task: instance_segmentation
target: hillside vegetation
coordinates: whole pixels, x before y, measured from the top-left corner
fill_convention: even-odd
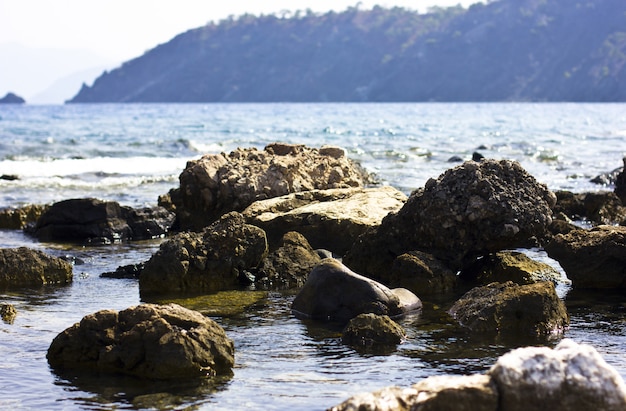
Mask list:
[[[299,12],[290,16],[240,16],[188,31],[109,72],[105,72],[90,86],[85,85],[70,102],[204,102],[433,101],[626,101],[626,0],[496,0],[470,7],[436,8],[423,15],[401,8],[364,10],[354,7],[340,13]]]

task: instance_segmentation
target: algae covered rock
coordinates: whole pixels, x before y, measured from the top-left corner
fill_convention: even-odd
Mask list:
[[[542,282],[525,285],[518,285],[510,281],[505,283],[492,283],[485,286],[474,288],[462,296],[449,310],[450,315],[457,320],[459,324],[475,333],[481,333],[489,335],[513,335],[545,337],[554,334],[562,333],[569,323],[569,319],[565,305],[557,296],[554,284],[550,282]]]
[[[370,313],[360,314],[349,321],[347,325],[342,332],[342,341],[344,344],[356,346],[360,348],[373,348],[398,345],[406,337],[406,333],[402,327],[386,315],[378,315]]]
[[[121,311],[103,310],[86,316],[80,321],[59,334],[52,342],[47,353],[48,362],[52,368],[64,373],[75,371],[88,370],[109,373],[119,373],[152,379],[204,378],[219,375],[231,375],[234,362],[234,344],[217,323],[199,313],[174,304],[163,305],[144,304]]]
[[[241,214],[234,212],[225,215],[201,233],[189,232],[179,234],[165,241],[145,265],[139,276],[139,286],[142,297],[180,293],[197,294],[235,288],[239,285],[249,283],[249,271],[258,267],[266,256],[268,251],[265,233],[260,228],[247,224]]]
[[[48,255],[42,251],[30,249],[26,247],[21,247],[14,249],[0,249],[0,288],[7,288],[37,286],[58,284],[61,285],[71,283],[73,279],[72,269],[72,265],[68,262],[62,259]]]

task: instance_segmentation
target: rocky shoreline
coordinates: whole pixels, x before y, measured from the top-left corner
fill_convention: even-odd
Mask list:
[[[421,299],[452,297],[449,322],[464,332],[535,339],[540,346],[546,338],[560,339],[570,320],[564,304],[556,295],[554,284],[565,280],[551,268],[530,259],[518,250],[537,246],[562,265],[574,289],[623,290],[626,286],[626,219],[624,171],[616,175],[614,192],[584,193],[551,192],[514,161],[481,159],[455,166],[408,196],[391,187],[377,186],[373,177],[336,147],[309,148],[305,146],[274,143],[263,149],[238,149],[229,154],[209,155],[188,164],[180,177],[180,187],[161,197],[157,208],[136,210],[95,199],[73,199],[54,204],[0,212],[0,224],[5,228],[22,229],[42,241],[100,244],[164,237],[160,249],[147,261],[117,270],[138,279],[142,301],[158,303],[172,297],[195,297],[222,291],[242,289],[299,291],[292,305],[294,315],[344,327],[343,342],[365,351],[397,346],[406,335],[393,318],[424,309]],[[198,320],[197,313],[178,306],[144,305],[155,309],[150,314],[127,312],[121,324],[116,312],[95,313],[58,336],[47,356],[53,368],[121,372],[146,378],[208,377],[229,371],[231,366],[212,366],[213,357],[202,354],[203,346],[236,356],[227,337],[203,330],[221,327]],[[0,286],[10,289],[39,284],[66,284],[71,282],[71,265],[61,259],[36,257],[27,249],[4,249],[0,264],[6,274],[0,278]],[[619,375],[600,388],[592,376],[582,375],[590,384],[578,390],[562,389],[551,400],[563,402],[575,394],[605,399],[580,401],[609,411],[626,407],[626,391]],[[394,388],[344,403],[336,409],[365,409],[368,400],[373,409],[407,409],[392,404],[419,403],[430,382],[408,389]],[[490,393],[483,409],[517,409],[492,407],[508,395],[494,379],[492,372],[466,378],[471,387],[477,382]],[[102,347],[77,348],[73,345],[93,333],[107,338]],[[172,351],[173,347],[188,347],[177,356],[183,371],[169,365],[159,353]],[[562,350],[584,351],[598,367],[611,368],[587,348],[564,343]],[[451,386],[436,392],[466,393],[466,383],[454,380]],[[10,274],[6,267],[16,267],[16,259],[22,262],[18,274]],[[59,277],[59,266],[65,266],[65,276]],[[151,363],[140,362],[150,352]],[[176,311],[176,317],[160,307]],[[444,398],[438,393],[427,397]]]

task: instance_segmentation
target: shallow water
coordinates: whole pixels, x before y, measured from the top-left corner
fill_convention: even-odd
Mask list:
[[[387,183],[409,192],[456,163],[447,162],[452,155],[468,159],[475,150],[489,157],[518,159],[533,175],[553,189],[590,190],[604,189],[588,182],[591,177],[619,166],[626,151],[626,105],[598,104],[351,104],[341,105],[255,104],[251,105],[127,105],[59,106],[0,109],[0,174],[18,174],[20,181],[0,181],[0,206],[13,206],[93,195],[135,206],[156,203],[157,196],[176,186],[178,176],[186,161],[207,152],[229,151],[240,145],[260,147],[277,140],[314,145],[333,144],[345,147],[350,157],[358,160]],[[235,342],[236,364],[232,378],[196,383],[148,383],[124,377],[86,375],[69,378],[52,373],[44,356],[54,336],[89,313],[104,309],[122,309],[141,303],[137,281],[100,278],[100,274],[128,264],[146,261],[162,240],[87,247],[40,243],[18,231],[0,229],[0,247],[29,246],[75,261],[73,285],[0,292],[0,302],[14,304],[18,312],[14,324],[0,323],[0,409],[94,410],[115,409],[219,409],[319,410],[337,404],[358,392],[371,391],[391,385],[407,386],[429,375],[462,374],[486,371],[498,356],[517,346],[532,344],[556,345],[558,338],[546,342],[472,337],[450,326],[445,312],[449,303],[446,299],[425,299],[424,311],[399,321],[407,329],[407,341],[386,353],[363,353],[341,344],[338,330],[296,319],[289,310],[294,292],[273,292],[261,297],[242,290],[241,300],[251,297],[255,303],[219,316],[215,307],[204,307]],[[564,336],[592,345],[626,378],[626,297],[621,293],[581,293],[563,284],[557,288],[571,315],[571,326]],[[528,250],[533,257],[560,267],[539,250]]]

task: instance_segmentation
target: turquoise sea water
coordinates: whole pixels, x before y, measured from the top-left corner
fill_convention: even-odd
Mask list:
[[[450,158],[470,159],[475,151],[487,157],[514,159],[553,190],[592,191],[613,189],[590,183],[591,178],[621,166],[626,150],[626,104],[473,104],[422,104],[237,104],[0,106],[0,174],[20,177],[15,181],[0,180],[0,207],[14,207],[29,203],[48,203],[69,198],[93,196],[133,206],[155,205],[159,195],[176,186],[185,163],[206,153],[228,152],[237,147],[262,147],[271,142],[280,141],[318,146],[329,144],[345,147],[349,156],[377,174],[381,181],[408,193],[457,163]],[[18,231],[1,230],[0,247],[26,246],[77,259],[72,286],[0,292],[0,301],[14,304],[19,312],[14,324],[0,323],[0,409],[275,409],[322,409],[337,404],[356,392],[369,391],[392,385],[407,386],[428,375],[459,374],[485,371],[502,352],[530,342],[477,339],[449,330],[441,320],[446,304],[427,300],[423,314],[402,320],[410,338],[396,350],[384,355],[363,355],[341,344],[336,332],[294,319],[289,309],[293,293],[272,293],[241,313],[215,317],[235,342],[237,362],[233,378],[198,386],[146,384],[108,377],[65,379],[50,371],[44,355],[54,336],[86,315],[101,309],[121,309],[141,303],[136,281],[103,279],[98,275],[122,265],[146,261],[158,246],[159,240],[88,248],[37,242]],[[565,299],[573,322],[565,337],[592,344],[626,378],[626,300],[623,295],[581,294],[561,286],[558,293]],[[546,259],[539,249],[531,251],[540,259]]]

